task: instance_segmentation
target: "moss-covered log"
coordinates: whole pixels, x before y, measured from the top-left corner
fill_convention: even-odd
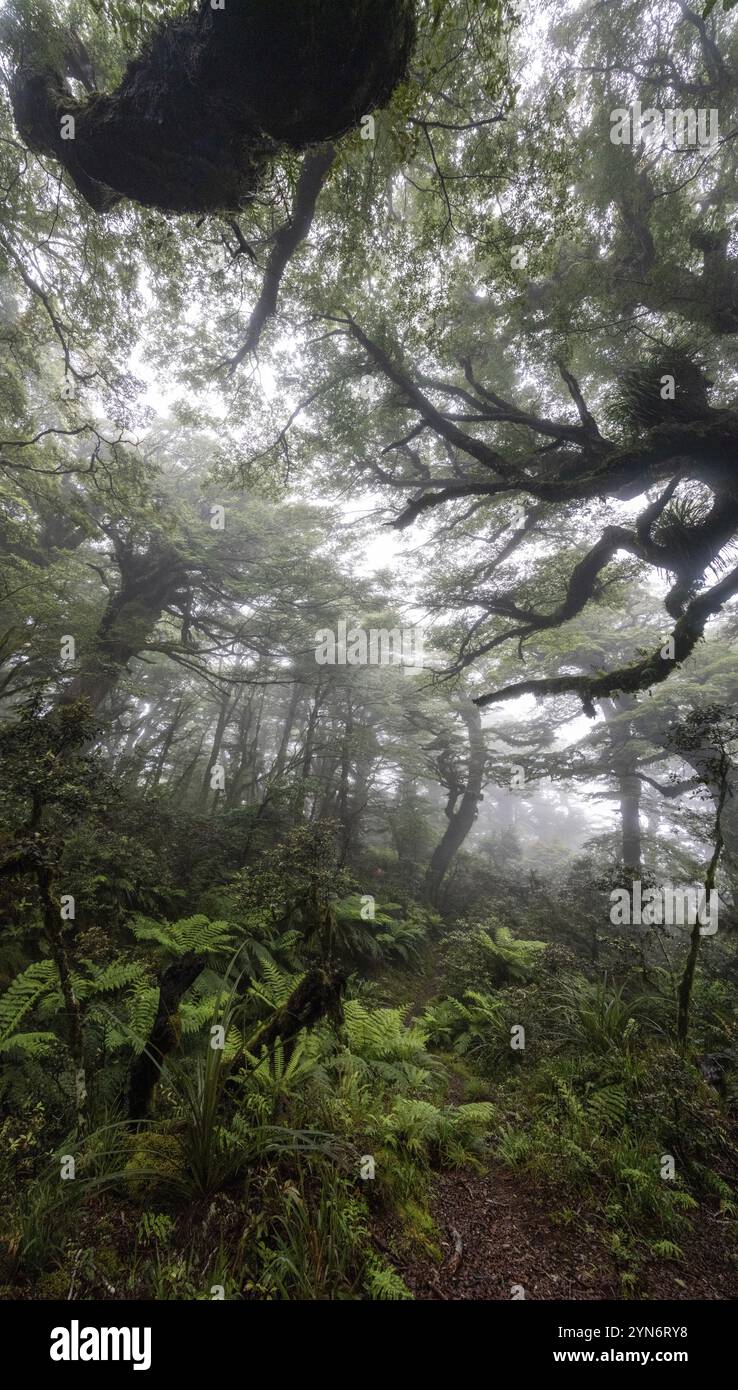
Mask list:
[[[406,71],[415,32],[413,0],[223,0],[223,9],[213,9],[210,0],[201,0],[196,11],[185,21],[170,21],[159,28],[143,54],[130,63],[118,88],[110,94],[94,94],[78,101],[67,84],[63,63],[54,59],[49,44],[29,34],[11,87],[18,132],[30,147],[54,157],[64,165],[81,193],[96,210],[104,211],[121,197],[174,212],[237,210],[254,195],[270,158],[283,144],[297,151],[337,137],[359,124],[363,115],[386,102]]]

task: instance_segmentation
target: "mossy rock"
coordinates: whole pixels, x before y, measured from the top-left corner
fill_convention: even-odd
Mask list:
[[[409,1199],[400,1204],[398,1210],[404,1234],[413,1246],[422,1250],[438,1263],[442,1261],[442,1252],[440,1247],[438,1227],[432,1213],[424,1206],[411,1199]]]
[[[124,1272],[124,1266],[119,1253],[113,1246],[104,1246],[95,1252],[95,1262],[99,1270],[111,1280],[113,1280]]]

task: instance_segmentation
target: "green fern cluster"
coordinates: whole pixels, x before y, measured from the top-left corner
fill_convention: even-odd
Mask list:
[[[444,937],[442,947],[445,991],[450,995],[462,997],[467,989],[488,991],[516,984],[524,984],[535,978],[539,970],[546,947],[546,942],[514,937],[510,929],[494,922],[480,924],[464,922]]]
[[[154,943],[163,948],[168,956],[181,957],[189,952],[206,957],[226,957],[234,950],[234,938],[232,928],[227,921],[210,921],[205,915],[200,914],[168,924],[160,923],[138,915],[132,922],[131,929],[137,943]]]
[[[374,917],[364,917],[365,906],[361,896],[351,895],[332,905],[335,924],[335,950],[340,960],[354,967],[398,964],[404,966],[415,964],[426,940],[432,916],[417,909],[407,912],[397,904],[387,903],[374,906]]]
[[[56,1034],[48,1031],[19,1031],[24,1019],[42,1003],[58,986],[58,973],[54,964],[49,961],[34,962],[16,976],[0,999],[0,1053],[18,1053],[37,1057],[41,1056],[56,1043]]]
[[[485,1152],[485,1139],[494,1120],[495,1108],[489,1101],[443,1107],[437,1106],[426,1100],[409,1097],[398,1097],[379,1127],[379,1136],[383,1145],[389,1148],[402,1150],[420,1161],[453,1166],[463,1164],[470,1157]]]
[[[452,1049],[461,1056],[466,1056],[487,1074],[495,1072],[516,1057],[511,1048],[511,1015],[506,997],[501,994],[492,995],[469,989],[462,998],[446,998],[426,1008],[422,1021],[431,1044],[441,1049]]]
[[[683,1231],[696,1201],[686,1186],[684,1170],[671,1180],[662,1176],[662,1157],[673,1141],[662,1121],[664,1110],[640,1105],[638,1093],[648,1077],[648,1059],[644,1058],[634,1075],[627,1058],[581,1053],[548,1057],[520,1077],[518,1091],[508,1098],[510,1118],[497,1127],[495,1146],[498,1157],[509,1166],[521,1167],[543,1181],[575,1191],[586,1191],[614,1228],[633,1228],[667,1238]]]

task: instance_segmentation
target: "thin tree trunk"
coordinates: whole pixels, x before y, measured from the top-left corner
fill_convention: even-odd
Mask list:
[[[211,774],[217,764],[229,716],[232,709],[232,699],[230,691],[226,691],[222,697],[210,753],[206,767],[200,797],[200,805],[202,810],[206,809],[211,788]]]
[[[302,687],[296,682],[293,686],[286,716],[284,721],[281,738],[273,769],[273,775],[278,778],[283,775],[286,763],[288,749],[299,703],[302,696]]]
[[[678,990],[677,1036],[681,1049],[686,1050],[689,1030],[691,1000],[701,940],[699,914],[697,914],[690,938],[690,946],[684,970]],[[716,811],[714,849],[707,871],[704,884],[706,905],[710,900],[710,893],[714,889],[718,865],[723,845],[721,818],[727,795],[728,785],[726,776],[723,781]]]
[[[623,712],[635,704],[633,697],[615,697],[601,700],[600,704],[607,724],[612,753],[611,766],[618,784],[621,827],[621,857],[623,866],[636,878],[642,872],[642,846],[640,817],[641,781],[637,774],[637,760],[633,746],[633,735],[630,723],[622,719]]]
[[[83,1125],[86,1096],[84,1046],[81,1009],[73,988],[71,968],[64,940],[60,907],[53,897],[51,871],[47,864],[37,863],[35,869],[36,881],[41,902],[45,933],[49,942],[52,958],[57,969],[70,1032],[70,1049],[75,1065],[78,1124]]]
[[[180,698],[177,703],[174,713],[161,744],[154,768],[147,784],[147,792],[155,790],[158,786],[162,778],[168,755],[181,720],[184,701]]]
[[[341,828],[339,852],[339,867],[344,867],[350,851],[352,834],[352,820],[349,813],[350,786],[349,782],[352,763],[352,743],[354,728],[352,699],[348,696],[344,733],[341,743],[339,784],[337,798],[337,810]]]
[[[315,692],[309,714],[305,735],[302,762],[302,780],[305,785],[311,774],[316,728],[323,697],[323,693],[319,685]],[[305,812],[306,792],[303,792],[299,809],[299,819],[304,818]]]
[[[230,784],[226,791],[225,803],[228,809],[234,808],[237,804],[246,781],[247,771],[250,765],[251,747],[247,742],[252,716],[252,700],[250,696],[241,712],[238,722],[238,747],[240,751],[238,764],[230,780]]]
[[[433,853],[426,876],[426,888],[430,901],[437,906],[439,901],[441,886],[454,858],[470,831],[476,819],[482,795],[486,764],[486,746],[479,707],[470,700],[464,702],[459,711],[467,729],[469,747],[468,770],[465,788],[456,809],[449,808],[447,826],[443,836]]]
[[[179,800],[183,800],[189,788],[193,778],[195,770],[200,759],[205,738],[204,732],[201,736],[197,751],[193,759],[191,759],[180,776],[179,780],[176,785]]]

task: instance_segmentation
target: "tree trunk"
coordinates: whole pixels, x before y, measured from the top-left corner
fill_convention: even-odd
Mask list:
[[[131,1067],[129,1086],[128,1119],[134,1125],[147,1118],[153,1092],[165,1058],[175,1047],[178,1037],[176,1017],[181,999],[204,968],[205,960],[190,951],[165,970],[161,978],[157,1012],[144,1050]]]
[[[624,868],[636,879],[642,871],[642,848],[640,815],[641,783],[637,773],[637,759],[633,745],[633,731],[630,723],[622,719],[623,712],[636,704],[632,696],[623,696],[610,699],[601,699],[600,704],[607,724],[612,752],[611,766],[618,785],[622,838],[621,857]]]
[[[309,714],[305,735],[302,762],[302,778],[303,784],[307,783],[311,773],[313,758],[316,727],[323,699],[323,693],[319,685],[315,692]],[[305,806],[307,795],[306,791],[302,794],[299,810],[299,819],[303,818],[305,814]]]
[[[689,1030],[691,999],[699,952],[701,937],[699,915],[698,913],[690,937],[690,946],[684,971],[678,989],[677,1035],[681,1049],[686,1050]],[[728,791],[727,773],[723,780],[716,811],[714,850],[707,871],[704,884],[706,904],[709,904],[711,892],[714,888],[718,865],[723,845],[721,821]]]
[[[273,777],[278,778],[283,775],[286,763],[288,749],[299,703],[303,692],[301,687],[296,681],[293,687],[284,723],[280,742],[273,768]]]
[[[622,775],[618,778],[620,811],[622,830],[622,860],[625,867],[636,877],[640,874],[642,867],[642,850],[640,816],[641,782],[637,776]]]
[[[211,788],[210,778],[213,770],[217,764],[229,716],[233,708],[231,695],[230,691],[226,691],[222,696],[215,730],[200,795],[200,804],[202,811],[206,809]]]
[[[194,776],[195,770],[200,759],[205,739],[205,734],[203,733],[200,738],[199,744],[195,755],[186,766],[180,776],[175,789],[180,802],[184,801]]]
[[[47,864],[36,863],[36,878],[42,909],[45,931],[50,944],[51,954],[59,974],[61,991],[64,1000],[70,1032],[70,1049],[78,1072],[84,1072],[84,1051],[81,1010],[73,988],[71,969],[64,941],[60,907],[53,898],[51,872]]]
[[[464,702],[459,711],[467,729],[469,747],[468,770],[465,788],[456,809],[449,809],[447,826],[444,835],[433,853],[426,875],[426,888],[430,902],[438,906],[442,884],[455,856],[469,833],[476,819],[482,795],[486,764],[486,745],[479,708],[470,700]]]
[[[131,659],[145,648],[168,602],[185,580],[186,574],[182,558],[176,550],[160,538],[155,538],[144,555],[139,555],[129,546],[117,543],[116,552],[121,574],[121,587],[110,597],[91,651],[82,655],[82,667],[60,698],[63,705],[86,699],[94,711],[98,709],[115,686]]]
[[[173,716],[165,732],[155,764],[146,787],[147,793],[156,790],[163,775],[167,759],[183,714],[183,700],[179,698]]]

